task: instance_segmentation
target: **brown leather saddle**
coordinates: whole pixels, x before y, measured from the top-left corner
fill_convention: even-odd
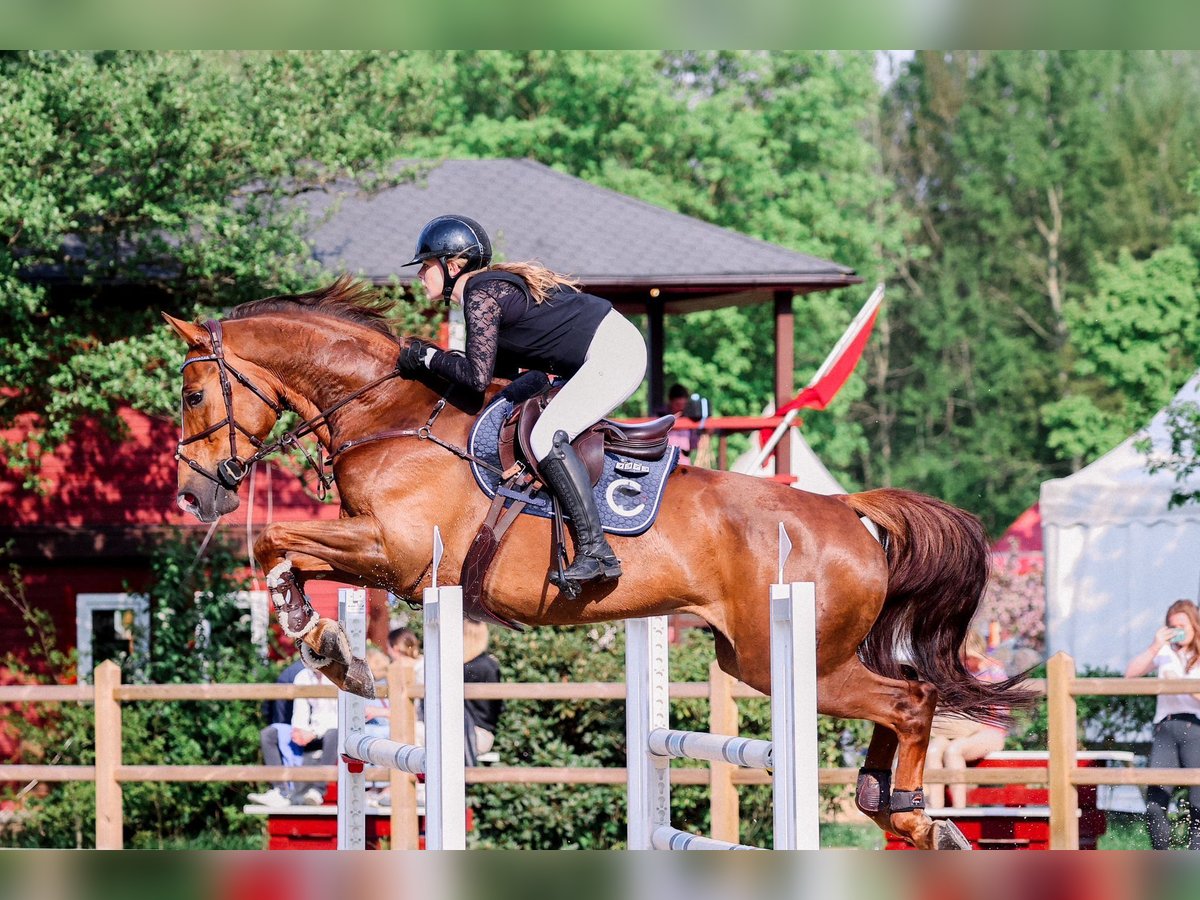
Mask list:
[[[645,423],[629,424],[603,419],[584,431],[572,442],[572,446],[586,467],[593,485],[597,482],[603,471],[605,451],[647,461],[655,461],[663,457],[668,448],[668,435],[676,421],[674,416],[668,415]],[[543,412],[560,388],[556,385],[544,393],[517,404],[500,428],[498,448],[502,468],[509,472],[518,461],[524,462],[535,475],[540,475],[530,444],[530,435]]]

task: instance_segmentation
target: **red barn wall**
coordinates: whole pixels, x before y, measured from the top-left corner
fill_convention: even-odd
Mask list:
[[[0,545],[13,541],[12,561],[18,563],[27,602],[52,614],[63,648],[75,645],[75,595],[90,592],[117,592],[144,588],[148,577],[147,539],[163,527],[180,526],[202,534],[208,529],[176,507],[176,464],[173,457],[178,436],[176,425],[126,408],[119,413],[129,432],[123,439],[113,439],[94,423],[82,423],[68,443],[42,459],[42,491],[26,489],[11,475],[0,478]],[[252,496],[247,483],[241,490],[242,505],[219,525],[224,534],[244,542],[248,520],[254,534],[270,522],[338,518],[338,505],[322,503],[305,493],[296,476],[272,464],[259,464]],[[6,648],[22,648],[28,641],[19,613],[9,604],[0,604],[0,637]],[[311,582],[309,593],[322,615],[336,615],[337,584]],[[25,440],[32,421],[27,420],[23,426],[0,434],[9,441]]]

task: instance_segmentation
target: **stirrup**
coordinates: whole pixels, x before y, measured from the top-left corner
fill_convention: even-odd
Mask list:
[[[557,570],[550,571],[549,582],[573,599],[578,596],[583,585],[595,581],[606,581],[618,579],[622,573],[621,561],[613,554],[603,558],[595,557],[585,553],[577,553],[576,558],[567,569],[560,574]]]

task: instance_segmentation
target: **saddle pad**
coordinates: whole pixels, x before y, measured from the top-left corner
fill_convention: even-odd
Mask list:
[[[644,532],[653,524],[660,507],[666,480],[678,462],[679,449],[671,446],[659,461],[649,463],[605,451],[602,475],[593,490],[602,525],[606,533],[633,537]],[[467,448],[469,452],[497,468],[501,468],[498,450],[498,438],[502,424],[512,412],[513,406],[508,400],[498,399],[480,414],[470,433]],[[471,470],[480,488],[489,499],[495,497],[501,481],[500,476],[471,461]],[[550,494],[544,487],[523,510],[523,513],[552,519],[553,509]]]

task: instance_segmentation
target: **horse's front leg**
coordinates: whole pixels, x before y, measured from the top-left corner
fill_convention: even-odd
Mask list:
[[[341,689],[366,697],[374,697],[373,677],[364,659],[354,656],[344,629],[336,620],[319,618],[304,592],[303,585],[308,578],[340,575],[353,582],[378,583],[382,574],[391,567],[385,557],[377,523],[371,517],[357,517],[325,522],[271,524],[265,529],[255,544],[255,556],[267,574],[268,589],[284,632],[299,642],[302,657],[307,665],[322,672]]]

